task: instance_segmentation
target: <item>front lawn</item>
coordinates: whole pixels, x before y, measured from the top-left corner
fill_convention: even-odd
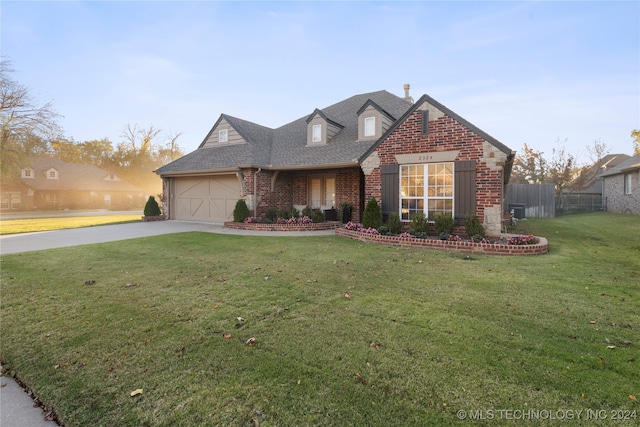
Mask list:
[[[518,231],[548,237],[549,255],[525,257],[474,256],[363,243],[340,237],[251,237],[192,232],[93,245],[1,256],[1,364],[31,388],[43,403],[55,410],[64,426],[336,425],[397,426],[452,425],[558,425],[558,416],[566,416],[561,425],[611,425],[613,416],[627,417],[614,425],[638,425],[640,389],[640,217],[600,213],[520,222]]]
[[[10,219],[2,219],[0,222],[0,235],[33,232],[47,231],[63,229],[87,227],[111,224],[115,224],[138,221],[141,221],[141,216],[138,212],[137,214],[113,214],[101,215],[79,216],[58,216],[30,218]]]

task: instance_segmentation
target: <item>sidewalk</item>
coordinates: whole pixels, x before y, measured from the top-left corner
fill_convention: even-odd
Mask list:
[[[159,235],[195,231],[209,232],[213,233],[258,236],[305,236],[334,235],[334,230],[299,232],[263,232],[227,229],[220,224],[169,220],[171,221],[141,222],[40,232],[0,236],[0,255],[81,245],[115,241]],[[11,378],[3,376],[0,379],[0,427],[54,427],[58,424],[53,421],[46,421],[43,412],[39,406],[34,407],[34,401],[28,394],[24,392],[17,382]]]

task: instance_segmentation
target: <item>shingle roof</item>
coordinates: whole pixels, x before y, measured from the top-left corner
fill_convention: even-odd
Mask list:
[[[375,141],[358,142],[358,120],[357,111],[369,100],[383,108],[385,113],[396,119],[403,115],[413,104],[384,90],[354,96],[325,108],[318,109],[326,119],[338,124],[343,127],[326,145],[307,147],[307,121],[312,113],[276,129],[266,127],[244,120],[222,114],[198,149],[175,161],[161,167],[156,172],[162,175],[203,171],[230,170],[242,165],[280,169],[295,167],[317,167],[352,163],[357,164],[357,160]],[[222,118],[226,120],[245,140],[247,144],[235,144],[220,146],[205,146],[206,141]]]
[[[416,104],[383,90],[356,95],[325,108],[315,110],[308,115],[275,129],[270,128],[222,114],[198,149],[160,168],[155,172],[161,175],[181,174],[233,170],[241,166],[263,167],[272,169],[311,168],[329,167],[350,164],[356,165],[372,151],[382,139],[377,140],[358,141],[358,112],[368,103],[396,122],[383,138],[423,102],[429,102],[512,157],[514,153],[507,147],[438,102],[425,95]],[[326,145],[307,146],[307,122],[313,114],[319,114],[328,121],[336,123],[340,129]],[[205,144],[218,124],[224,118],[244,139],[247,143],[212,146]]]
[[[136,186],[125,181],[119,180],[105,180],[110,174],[109,172],[91,165],[66,162],[56,158],[42,157],[36,157],[31,159],[31,163],[30,167],[34,172],[34,178],[20,178],[23,183],[29,187],[39,191],[46,190],[56,191],[60,190],[75,191],[115,191],[142,192],[143,190]],[[46,172],[54,168],[58,173],[57,179],[47,179]]]
[[[636,154],[636,155],[627,159],[619,164],[615,167],[608,171],[599,175],[602,177],[626,173],[636,170],[640,170],[640,154]]]

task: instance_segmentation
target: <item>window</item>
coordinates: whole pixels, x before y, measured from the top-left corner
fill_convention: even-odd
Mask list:
[[[47,173],[47,179],[58,179],[58,172],[54,169],[50,169]]]
[[[375,136],[375,117],[366,117],[364,120],[364,136],[366,137],[371,136]]]
[[[220,129],[219,132],[219,141],[220,143],[224,143],[228,142],[228,129]]]
[[[431,221],[437,213],[453,215],[453,188],[454,167],[452,163],[428,163],[430,164],[401,165],[400,176],[401,220],[409,221],[418,212],[424,212]]]
[[[632,194],[632,174],[630,173],[628,173],[624,175],[624,194]]]
[[[335,205],[335,177],[325,176],[314,176],[309,179],[309,204],[311,208],[319,208],[328,209]]]
[[[22,177],[25,178],[33,178],[33,170],[29,168],[24,168],[26,169],[22,169]]]
[[[322,138],[321,131],[321,125],[317,124],[312,126],[312,142],[321,142]]]

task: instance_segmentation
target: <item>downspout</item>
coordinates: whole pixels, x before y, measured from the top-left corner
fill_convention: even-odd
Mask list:
[[[257,175],[261,172],[261,168],[258,168],[258,169],[254,175],[254,187],[253,191],[254,201],[254,218],[257,218],[257,206],[258,202],[257,193]]]

